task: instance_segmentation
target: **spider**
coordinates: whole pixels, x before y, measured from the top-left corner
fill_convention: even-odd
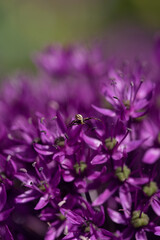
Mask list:
[[[75,120],[72,121],[68,126],[68,127],[72,127],[74,125],[80,125],[87,124],[88,125],[86,122],[91,119],[93,119],[101,121],[100,119],[91,117],[83,118],[84,117],[80,114],[76,114],[75,116]]]

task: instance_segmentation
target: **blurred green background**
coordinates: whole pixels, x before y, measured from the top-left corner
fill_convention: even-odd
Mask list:
[[[33,65],[31,61],[31,55],[36,51],[41,49],[48,44],[53,43],[61,43],[66,44],[76,42],[89,43],[94,40],[98,40],[108,37],[108,47],[111,53],[117,44],[119,48],[121,43],[122,42],[132,41],[133,35],[137,37],[137,43],[145,41],[150,43],[156,31],[158,31],[160,26],[160,0],[149,1],[151,0],[0,0],[0,75],[9,74],[18,69],[33,69]]]

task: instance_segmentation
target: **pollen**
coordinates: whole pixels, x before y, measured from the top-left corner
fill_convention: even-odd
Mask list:
[[[82,173],[87,169],[87,165],[84,161],[80,161],[80,163],[77,162],[74,166],[74,168],[76,172],[76,174],[78,174]]]
[[[148,225],[149,221],[149,219],[148,215],[142,212],[142,214],[140,210],[135,210],[137,211],[133,211],[131,222],[134,228],[138,228]]]
[[[130,101],[129,100],[125,100],[124,102],[123,100],[124,106],[127,108],[125,109],[130,109]]]
[[[151,181],[149,184],[143,186],[143,192],[149,197],[150,197],[155,193],[158,191],[158,187],[156,183],[156,182]]]
[[[113,149],[117,143],[117,140],[114,138],[110,138],[112,137],[105,139],[105,145],[108,150],[113,150]]]
[[[65,140],[63,136],[60,136],[60,137],[56,139],[54,143],[55,145],[60,147],[64,147],[65,143]]]
[[[120,167],[116,168],[115,173],[116,177],[122,182],[123,182],[128,179],[129,175],[130,175],[131,171],[125,164],[123,167]]]

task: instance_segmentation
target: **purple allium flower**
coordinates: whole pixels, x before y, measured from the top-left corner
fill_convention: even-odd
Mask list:
[[[99,156],[98,159],[97,164],[107,162],[107,160],[111,157],[116,160],[120,160],[122,158],[123,154],[124,151],[128,153],[134,150],[140,146],[143,142],[144,141],[143,139],[139,140],[131,140],[130,134],[130,129],[124,127],[123,123],[118,121],[116,125],[114,126],[109,124],[109,121],[105,123],[108,125],[108,126],[104,126],[102,130],[95,130],[96,134],[99,139],[89,137],[84,132],[82,136],[82,137],[84,141],[88,144],[88,146],[104,155],[104,153],[106,157],[101,157],[104,159],[100,162]],[[94,160],[94,164],[96,164],[96,157]],[[109,125],[112,129],[108,129],[108,128]]]
[[[142,66],[138,66],[136,70],[127,68],[128,69],[117,70],[112,67],[109,69],[108,73],[104,78],[102,82],[102,93],[104,96],[111,109],[106,109],[100,108],[93,106],[96,110],[106,116],[112,117],[116,115],[118,116],[123,120],[127,121],[131,118],[133,119],[141,117],[145,115],[148,109],[152,95],[154,86],[152,82],[148,80],[148,76],[145,76],[145,71],[143,71]]]
[[[67,195],[63,200],[58,202],[57,200],[52,202],[52,206],[44,209],[41,211],[40,218],[41,220],[46,221],[48,222],[49,226],[48,232],[46,233],[45,240],[48,240],[55,239],[63,235],[63,232],[67,230],[67,220],[66,216],[62,214],[64,208],[67,209],[73,209],[74,207],[77,203],[76,197],[75,197],[71,195]]]
[[[10,215],[13,210],[13,208],[12,208],[5,210],[4,210],[6,203],[7,199],[7,195],[5,187],[3,183],[1,183],[0,188],[0,235],[2,239],[11,240],[13,240],[12,234],[10,232],[8,227],[6,223],[7,217],[8,219]]]
[[[67,229],[68,233],[65,235],[67,236],[62,239],[69,239],[74,237],[76,239],[81,239],[85,238],[98,239],[101,231],[102,230],[97,228],[103,225],[105,219],[103,206],[98,209],[95,209],[91,207],[89,203],[87,203],[84,199],[78,198],[77,201],[80,205],[79,208],[78,208],[73,211],[74,210],[69,210],[63,209],[64,215],[66,216],[67,220]]]
[[[58,169],[54,166],[49,166],[45,164],[43,159],[37,159],[35,163],[34,162],[34,167],[35,169],[34,174],[30,175],[27,171],[26,169],[20,169],[20,172],[19,172],[14,176],[18,179],[28,188],[31,190],[26,190],[25,192],[15,198],[16,203],[25,203],[29,201],[32,201],[38,198],[38,202],[35,207],[36,210],[42,209],[44,207],[53,199],[58,196],[60,191],[57,187],[60,181],[60,174]]]
[[[120,212],[110,209],[112,208],[108,208],[108,213],[110,217],[114,223],[127,225],[127,228],[122,232],[123,239],[128,240],[132,238],[135,233],[135,238],[136,240],[143,239],[147,239],[146,231],[150,231],[159,236],[160,234],[160,233],[157,228],[157,231],[156,229],[156,225],[152,222],[150,220],[149,216],[143,211],[145,211],[139,203],[136,210],[132,210],[132,201],[131,194],[127,186],[127,185],[120,188],[119,197],[118,202],[122,205],[124,213],[123,216]],[[133,204],[137,204],[136,202]]]
[[[1,142],[0,149],[0,238],[11,240],[43,239],[48,240],[131,240],[135,238],[139,240],[154,239],[155,236],[160,236],[160,178],[158,171],[160,164],[160,118],[158,77],[159,73],[158,67],[151,62],[147,63],[136,61],[131,65],[123,64],[118,67],[103,56],[99,48],[95,47],[90,51],[81,46],[77,46],[65,48],[61,46],[51,46],[35,56],[35,60],[38,67],[38,73],[36,77],[20,75],[2,84],[0,100],[0,138]],[[159,43],[157,42],[156,50],[157,60],[159,56]]]

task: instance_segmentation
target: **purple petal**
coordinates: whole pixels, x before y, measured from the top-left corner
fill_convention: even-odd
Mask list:
[[[92,159],[91,164],[94,165],[102,164],[107,162],[109,157],[104,154],[100,155],[97,155]]]
[[[140,230],[142,231],[138,231],[135,235],[136,240],[147,240],[148,239],[145,232],[143,231],[145,230]]]
[[[59,183],[61,179],[61,175],[59,170],[57,170],[53,177],[51,181],[52,188],[58,187],[57,186]]]
[[[146,107],[149,103],[149,101],[145,99],[141,99],[141,100],[136,101],[134,105],[134,109],[137,111]]]
[[[42,142],[45,144],[48,144],[53,143],[53,137],[50,133],[46,127],[45,123],[39,119],[38,123],[39,125],[39,130],[41,134],[40,134]]]
[[[100,140],[93,138],[89,137],[83,133],[82,136],[83,139],[86,143],[86,145],[87,143],[89,147],[95,150],[97,150],[102,143]]]
[[[28,162],[32,162],[34,161],[36,156],[36,152],[35,152],[33,148],[32,150],[32,146],[26,145],[17,145],[19,146],[15,146],[9,149],[5,149],[4,152],[5,153],[9,155],[15,156],[23,161]]]
[[[117,152],[113,152],[112,157],[114,160],[119,160],[123,157],[123,153],[120,151],[115,151]]]
[[[154,234],[158,236],[160,236],[160,226],[156,226],[154,229]]]
[[[0,212],[4,207],[7,199],[6,190],[4,184],[1,184],[0,189]]]
[[[106,176],[106,169],[107,170],[106,166],[103,166],[103,167],[99,173],[99,171],[95,171],[91,172],[88,176],[88,180],[94,180],[102,176],[103,179],[104,175]],[[108,177],[109,177],[109,173],[107,176]]]
[[[56,229],[56,238],[60,237],[60,236],[62,233],[64,229],[65,225],[63,224],[62,223],[58,229]]]
[[[109,109],[101,108],[98,107],[94,105],[91,106],[98,112],[106,116],[113,117],[117,116],[116,115],[115,112]]]
[[[148,183],[149,178],[148,177],[136,178],[129,177],[127,181],[129,183],[132,185],[142,185]]]
[[[60,158],[60,161],[62,168],[68,170],[69,169],[73,169],[73,164],[71,160],[66,158]]]
[[[47,205],[49,201],[49,197],[48,194],[46,194],[40,198],[37,204],[34,209],[37,210],[41,209]]]
[[[52,155],[54,153],[55,149],[55,147],[47,145],[36,144],[35,142],[34,146],[35,150],[39,153],[43,155]]]
[[[61,211],[63,215],[67,217],[68,221],[72,223],[73,224],[78,224],[79,225],[84,223],[84,221],[82,217],[76,213],[70,210],[68,210],[61,208]]]
[[[92,172],[89,176],[88,174],[88,178],[87,176],[88,180],[92,180],[90,181],[97,179],[101,174],[101,172],[97,171]]]
[[[18,203],[24,203],[37,199],[40,195],[37,191],[31,190],[27,190],[27,191],[20,195],[16,197],[15,202]]]
[[[152,198],[151,200],[151,204],[152,208],[156,215],[160,216],[160,201],[157,199]]]
[[[10,214],[13,210],[15,208],[11,208],[11,209],[6,210],[0,213],[0,222],[3,221],[4,221],[8,218]]]
[[[25,186],[29,186],[30,188],[31,184],[32,183],[36,181],[36,179],[34,177],[30,176],[29,175],[29,174],[24,173],[26,172],[20,172],[16,174],[15,173],[15,177],[19,179]]]
[[[67,129],[66,124],[65,126],[64,121],[62,117],[62,116],[58,110],[57,115],[57,122],[60,128],[63,133],[66,133]]]
[[[63,240],[77,240],[77,238],[75,238],[73,232],[72,233],[68,233],[64,238],[63,236]],[[45,238],[45,240],[46,240],[46,239]],[[47,238],[47,240],[48,240],[48,239]]]
[[[127,143],[126,147],[126,151],[129,152],[130,152],[138,148],[144,141],[145,140],[134,140],[136,141],[131,141]]]
[[[119,194],[121,203],[124,210],[124,213],[127,219],[128,218],[130,217],[131,206],[132,204],[132,200],[129,188],[126,184],[124,185],[122,185],[119,190]]]
[[[122,234],[123,238],[121,239],[126,240],[131,240],[134,233],[133,227],[129,226],[126,228],[125,229],[123,232],[123,236]]]
[[[110,240],[113,238],[114,240],[113,236],[114,236],[112,233],[105,229],[98,229],[100,230],[100,234],[102,234],[101,238],[99,239]],[[105,238],[106,237],[108,238]]]
[[[95,206],[101,205],[102,204],[109,199],[118,188],[119,186],[118,187],[116,183],[111,183],[113,184],[110,184],[106,190],[98,196],[96,200],[94,201],[92,205]]]
[[[79,192],[83,191],[83,193],[86,189],[87,184],[85,180],[77,179],[74,183]]]
[[[147,112],[147,110],[143,111],[136,111],[138,112],[135,111],[131,113],[131,116],[134,118],[138,118],[145,115]]]
[[[14,240],[12,235],[7,225],[1,225],[0,228],[0,235],[2,239],[7,240]]]
[[[142,161],[145,163],[150,164],[152,164],[156,162],[160,156],[160,149],[156,148],[152,148],[147,151],[146,152],[144,156]]]
[[[118,224],[126,224],[126,221],[124,216],[118,212],[109,208],[107,210],[110,217],[112,221]]]
[[[73,181],[75,178],[74,177],[69,170],[66,170],[62,171],[62,176],[64,180],[64,181],[69,182]]]
[[[46,234],[44,239],[47,240],[54,240],[56,237],[56,229],[52,227],[50,228],[49,229]]]

